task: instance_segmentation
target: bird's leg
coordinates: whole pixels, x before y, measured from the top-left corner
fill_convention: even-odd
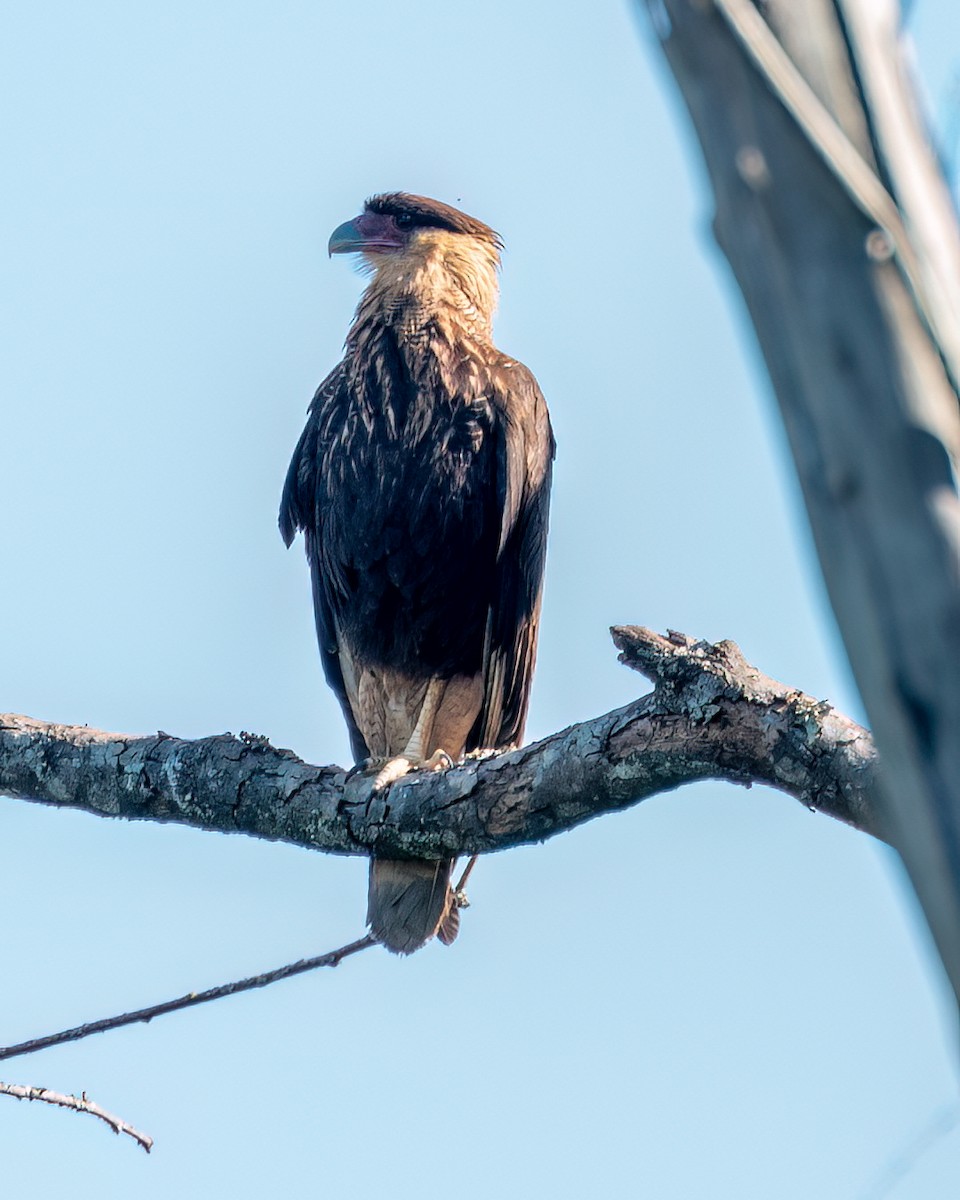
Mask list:
[[[463,889],[476,863],[478,856],[474,855],[469,860],[456,886],[450,888],[449,897],[449,907],[437,931],[438,940],[445,945],[450,945],[457,937],[460,925],[460,911],[470,906],[469,902]]]
[[[478,860],[479,855],[473,855],[469,860],[458,882],[453,890],[453,902],[457,908],[466,908],[470,906],[469,901],[464,890],[467,882]]]
[[[443,679],[432,679],[428,685],[415,727],[406,746],[400,755],[388,760],[376,776],[373,785],[374,791],[381,791],[413,769],[441,770],[451,767],[454,761],[443,749],[437,749],[427,758],[426,751],[436,713],[445,691],[446,683]]]
[[[413,766],[429,765],[436,756],[437,752],[428,759],[426,749],[430,739],[436,714],[445,690],[445,681],[435,678],[430,680],[425,693],[416,724],[408,742],[401,755]]]

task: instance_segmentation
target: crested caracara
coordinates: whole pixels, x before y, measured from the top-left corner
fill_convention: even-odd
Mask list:
[[[356,761],[370,760],[380,770],[373,786],[382,788],[411,768],[443,765],[475,750],[510,748],[522,739],[536,651],[554,443],[545,402],[531,371],[493,346],[491,322],[497,299],[501,239],[491,228],[445,203],[395,192],[370,198],[361,215],[339,226],[330,237],[329,253],[359,253],[372,276],[347,337],[344,358],[319,387],[287,474],[278,520],[287,545],[302,529],[311,573],[317,635],[326,679],[341,703]],[[391,951],[409,954],[434,935],[451,942],[459,920],[450,884],[453,863],[373,858],[370,871],[368,919],[373,935]]]

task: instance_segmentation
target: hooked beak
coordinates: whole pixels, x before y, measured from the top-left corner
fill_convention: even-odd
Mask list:
[[[393,218],[382,214],[366,212],[359,216],[340,225],[331,234],[328,245],[329,255],[360,252],[380,252],[401,249],[405,244],[405,239],[397,228]]]

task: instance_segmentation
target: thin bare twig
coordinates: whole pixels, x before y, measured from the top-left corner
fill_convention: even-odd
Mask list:
[[[861,1200],[885,1200],[914,1169],[929,1151],[943,1141],[960,1123],[960,1105],[953,1103],[943,1106],[935,1112],[923,1128],[900,1150],[887,1162],[869,1190],[863,1193]]]
[[[87,1113],[100,1119],[110,1126],[116,1134],[127,1134],[149,1154],[154,1143],[150,1136],[137,1130],[119,1117],[108,1112],[87,1097],[85,1093],[79,1097],[60,1093],[44,1088],[0,1082],[0,1094],[6,1094],[21,1100],[39,1101],[81,1112]]]
[[[322,967],[335,967],[344,959],[378,943],[368,934],[357,941],[322,955],[298,961],[268,972],[212,988],[199,993],[190,993],[175,999],[138,1010],[106,1018],[0,1049],[0,1060],[16,1057],[138,1022],[148,1022],[155,1017],[256,988],[260,988],[284,979]]]

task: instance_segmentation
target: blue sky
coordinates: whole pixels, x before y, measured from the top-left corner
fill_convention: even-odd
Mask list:
[[[329,232],[375,191],[404,188],[460,204],[506,238],[498,343],[533,368],[551,405],[559,445],[541,652],[528,733],[531,739],[625,703],[644,689],[617,661],[606,627],[631,622],[735,641],[762,670],[859,715],[812,555],[791,466],[740,304],[709,234],[710,207],[699,162],[658,52],[625,5],[452,4],[172,3],[44,3],[7,9],[0,46],[3,256],[0,298],[2,708],[56,721],[187,736],[252,729],[316,762],[348,761],[347,737],[317,662],[303,553],[284,549],[275,527],[279,489],[314,386],[335,362],[363,281],[324,252]],[[150,1159],[85,1118],[2,1100],[0,1142],[6,1189],[92,1198],[306,1195],[419,1197],[430,1187],[474,1198],[622,1196],[845,1200],[862,1194],[931,1121],[956,1107],[956,1016],[900,868],[883,847],[766,789],[702,784],[550,841],[482,861],[459,942],[400,961],[372,951],[336,970],[5,1065],[0,1078],[88,1094],[157,1138]],[[365,864],[245,839],[105,820],[0,800],[0,1042],[6,1043],[263,969],[352,940],[362,930]],[[957,63],[950,3],[917,3],[913,19],[933,107],[944,120]],[[960,1132],[954,1128],[897,1181],[895,1199],[943,1196],[960,1168]]]

